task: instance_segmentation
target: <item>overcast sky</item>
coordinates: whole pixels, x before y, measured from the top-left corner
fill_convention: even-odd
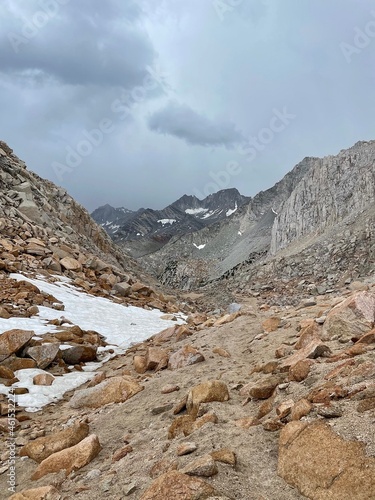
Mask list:
[[[375,4],[369,0],[0,0],[0,136],[33,171],[63,187],[90,211],[105,203],[135,209],[142,207],[162,208],[186,193],[201,197],[221,188],[236,187],[244,194],[251,196],[270,187],[304,157],[334,154],[360,140],[375,139],[374,112],[375,98]]]

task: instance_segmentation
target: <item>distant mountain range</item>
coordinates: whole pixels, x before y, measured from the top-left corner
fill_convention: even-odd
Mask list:
[[[173,236],[180,236],[197,231],[229,217],[237,211],[240,207],[249,202],[250,198],[242,195],[234,187],[212,194],[201,200],[191,195],[185,195],[162,210],[144,209],[133,211],[123,207],[115,208],[107,204],[96,209],[91,215],[94,220],[105,229],[114,241],[124,246],[136,257],[149,254],[158,250],[168,242]]]
[[[106,206],[96,210],[92,215],[122,249],[133,256],[141,266],[166,286],[187,290],[212,285],[214,291],[218,282],[226,282],[236,289],[240,287],[244,289],[261,280],[263,286],[270,286],[272,280],[301,280],[301,276],[328,289],[339,279],[345,280],[367,275],[375,269],[375,141],[360,141],[350,148],[324,158],[306,157],[272,187],[250,198],[243,196],[235,189],[222,190],[201,200],[187,194],[161,211],[142,209],[136,212]]]

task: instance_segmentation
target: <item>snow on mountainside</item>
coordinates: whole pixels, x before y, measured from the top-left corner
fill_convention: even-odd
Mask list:
[[[162,210],[155,210],[142,208],[137,211],[133,211],[123,208],[114,208],[107,204],[97,209],[91,214],[94,220],[104,228],[114,241],[122,246],[135,257],[149,254],[159,250],[174,236],[182,236],[197,231],[226,218],[236,212],[238,208],[247,203],[250,199],[240,194],[236,188],[219,191],[201,200],[194,196],[185,195]]]

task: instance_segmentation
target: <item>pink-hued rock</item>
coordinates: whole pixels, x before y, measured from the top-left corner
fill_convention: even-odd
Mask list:
[[[41,462],[31,478],[33,480],[39,479],[47,474],[65,470],[66,477],[73,471],[80,469],[89,463],[98,455],[101,450],[101,446],[98,438],[94,433],[81,441],[76,445],[53,454]]]
[[[349,341],[352,337],[359,337],[363,335],[373,328],[375,323],[375,293],[364,291],[360,291],[355,293],[339,304],[330,311],[324,324],[323,330],[324,334],[324,339],[329,339],[335,336],[345,341]]]
[[[170,355],[168,364],[168,368],[172,370],[202,362],[205,360],[204,356],[196,349],[190,345],[186,345],[177,351]]]

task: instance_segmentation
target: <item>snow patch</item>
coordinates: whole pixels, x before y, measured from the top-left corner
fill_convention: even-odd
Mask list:
[[[275,215],[279,215],[278,214],[272,207],[272,211]]]
[[[237,204],[236,202],[234,209],[228,209],[226,213],[226,215],[227,217],[231,215],[236,212],[238,208]]]
[[[212,214],[213,216],[215,212],[213,211],[211,211],[209,212],[202,217],[204,219],[205,219],[212,216]]]
[[[202,213],[204,213],[208,211],[209,210],[204,208],[200,207],[202,208],[190,209],[186,209],[185,212],[186,213],[190,215],[196,215]]]
[[[15,373],[19,381],[13,386],[28,387],[29,393],[16,396],[18,405],[26,407],[27,411],[37,411],[44,406],[61,398],[65,392],[74,389],[87,381],[95,374],[91,373],[116,354],[120,354],[133,343],[142,341],[170,326],[183,323],[186,316],[180,315],[177,321],[161,320],[162,313],[159,309],[147,310],[133,306],[126,306],[112,302],[106,298],[91,296],[75,288],[66,277],[55,277],[60,280],[50,284],[40,279],[31,279],[20,274],[10,274],[11,279],[25,280],[35,285],[42,291],[52,295],[57,299],[62,301],[65,307],[62,315],[85,330],[94,330],[103,335],[109,345],[104,348],[98,347],[99,362],[86,363],[83,372],[74,371],[60,376],[56,376],[52,386],[33,386],[32,379],[36,375],[44,370],[32,369],[19,370]],[[49,307],[39,306],[39,314],[30,318],[24,318],[12,317],[8,319],[0,318],[0,335],[5,331],[16,328],[34,331],[36,336],[42,337],[47,332],[52,333],[60,331],[56,326],[48,324],[49,320],[58,318],[61,313]],[[9,394],[9,388],[0,383],[0,394]],[[107,353],[108,349],[114,349],[114,354]]]
[[[196,245],[194,242],[193,244],[196,248],[200,250],[201,249],[205,248],[206,244]]]

